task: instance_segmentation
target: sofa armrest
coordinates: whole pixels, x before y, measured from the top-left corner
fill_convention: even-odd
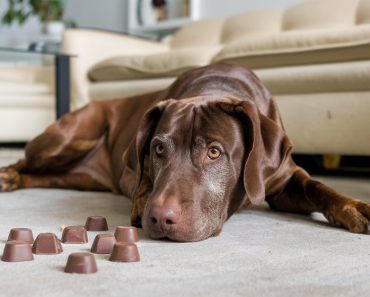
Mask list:
[[[71,58],[71,75],[72,97],[72,107],[75,108],[82,106],[89,102],[89,95],[88,90],[89,86],[88,71],[93,65],[105,59],[120,55],[144,55],[165,52],[169,50],[168,45],[140,38],[101,30],[83,29],[67,29],[64,34],[62,44],[62,51],[76,56]]]

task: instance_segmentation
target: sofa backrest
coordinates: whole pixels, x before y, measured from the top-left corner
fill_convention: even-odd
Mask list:
[[[328,29],[346,27],[351,26],[355,24],[355,17],[359,0],[310,0],[288,8],[284,13],[282,24],[282,31],[320,29]]]
[[[282,10],[264,10],[260,11],[256,11],[248,12],[230,17],[225,20],[224,25],[222,29],[221,36],[221,43],[227,43],[232,41],[243,37],[248,36],[259,34],[263,34],[276,33],[280,31],[281,23],[283,12]]]
[[[206,19],[194,22],[186,25],[173,35],[171,42],[171,47],[176,48],[182,47],[205,46],[214,46],[231,42],[241,38],[252,37],[261,34],[275,34],[281,32],[304,30],[315,30],[351,27],[357,25],[370,24],[370,0],[306,0],[283,11],[279,10],[271,10],[253,11],[225,18]]]
[[[175,33],[172,38],[170,43],[171,47],[176,48],[180,48],[198,46],[215,46],[220,44],[221,40],[221,30],[224,22],[224,18],[213,18],[211,19],[206,19],[190,23],[184,26]]]

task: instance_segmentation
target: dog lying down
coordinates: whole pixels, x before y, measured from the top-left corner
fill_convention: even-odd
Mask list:
[[[270,207],[277,210],[305,214],[320,212],[335,226],[342,226],[352,232],[369,234],[370,204],[339,194],[325,185],[312,179],[305,171],[294,163],[291,156],[292,144],[284,130],[278,110],[270,93],[250,70],[240,67],[223,64],[218,64],[184,72],[167,90],[124,99],[90,103],[85,107],[64,116],[26,146],[25,158],[1,170],[0,183],[2,191],[12,191],[23,188],[59,188],[98,191],[109,191],[125,195],[132,198],[131,223],[137,226],[141,224],[147,234],[153,238],[167,238],[177,241],[199,241],[219,234],[225,221],[241,207],[250,204],[258,204],[266,200]]]

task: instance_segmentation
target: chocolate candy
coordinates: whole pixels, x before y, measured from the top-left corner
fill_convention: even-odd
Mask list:
[[[136,262],[140,261],[140,258],[138,250],[136,244],[132,243],[117,242],[114,246],[111,255],[109,259],[110,261],[119,262]]]
[[[69,227],[65,227],[62,234],[62,242],[65,243],[87,243],[88,241],[87,232],[85,228],[81,226],[67,226]]]
[[[69,255],[66,266],[64,271],[68,273],[81,273],[85,274],[98,272],[97,271],[97,267],[95,257],[93,254],[86,252],[76,252],[78,253],[73,253]]]
[[[10,232],[8,238],[9,241],[14,240],[26,242],[30,244],[32,244],[34,241],[32,230],[28,228],[14,228],[10,230]]]
[[[37,237],[32,247],[32,252],[35,254],[58,254],[62,252],[63,250],[61,244],[59,240],[54,233],[40,233]]]
[[[115,234],[114,234],[118,242],[135,242],[139,240],[138,235],[137,228],[135,227],[130,227],[118,226],[115,231]]]
[[[116,239],[113,235],[109,234],[99,234],[95,237],[91,250],[91,252],[98,254],[109,254],[112,252],[114,244],[116,243]]]
[[[23,241],[9,240],[11,241],[7,241],[5,246],[1,260],[7,262],[13,262],[30,261],[34,259],[32,253],[30,244],[24,241]]]
[[[86,221],[85,226],[85,227],[87,231],[106,231],[108,230],[108,226],[106,218],[101,216],[89,216]]]

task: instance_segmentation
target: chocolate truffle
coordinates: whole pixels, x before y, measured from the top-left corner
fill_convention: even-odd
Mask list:
[[[79,243],[87,243],[88,241],[87,232],[85,228],[81,226],[67,226],[69,227],[65,227],[62,234],[62,242],[65,243],[74,243],[72,244]]]
[[[32,244],[34,241],[32,230],[28,228],[12,228],[10,231],[8,238],[9,242],[11,240],[22,241]]]
[[[132,227],[118,226],[115,231],[115,234],[114,234],[118,242],[135,242],[139,240],[138,235],[137,229],[136,227]]]
[[[109,254],[112,252],[114,244],[116,243],[116,239],[113,235],[109,234],[99,234],[95,237],[91,250],[91,252],[98,254]]]
[[[54,233],[40,233],[37,237],[32,247],[32,252],[35,254],[58,254],[62,252],[63,251],[62,246],[59,239],[58,239]]]
[[[101,216],[89,216],[86,221],[85,226],[85,227],[87,231],[106,231],[108,230],[108,226],[106,218]]]
[[[9,240],[11,241],[7,241],[5,246],[1,260],[7,262],[13,262],[30,261],[34,259],[32,253],[30,244],[24,241],[23,241]]]
[[[64,271],[67,273],[79,273],[86,274],[93,273],[97,272],[97,267],[95,257],[93,254],[86,252],[77,252],[69,255],[66,266]]]
[[[138,250],[136,244],[132,243],[117,242],[114,246],[113,249],[112,253],[109,259],[110,261],[117,262],[136,262],[140,261],[140,258]]]

